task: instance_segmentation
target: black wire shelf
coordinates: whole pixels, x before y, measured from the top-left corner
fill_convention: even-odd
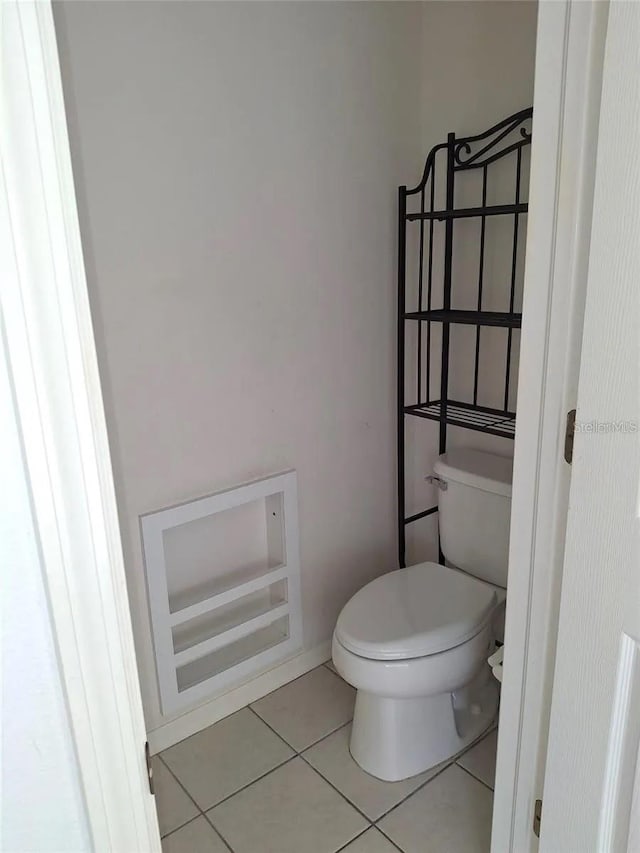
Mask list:
[[[527,213],[529,204],[525,203],[498,205],[480,207],[433,211],[406,214],[407,221],[436,220],[442,221],[453,219]]]
[[[406,406],[404,410],[406,414],[436,421],[443,421],[447,424],[498,436],[509,438],[515,438],[515,413],[506,411],[477,406],[463,402],[450,400],[444,408],[441,401],[436,401],[429,403]]]
[[[404,318],[410,320],[430,321],[479,326],[492,326],[510,328],[521,328],[522,313],[459,310],[451,309],[449,310],[431,310],[405,313]]]
[[[531,142],[532,108],[525,108],[475,135],[462,137],[452,133],[428,152],[420,182],[411,188],[398,187],[397,399],[398,565],[406,566],[406,526],[435,513],[437,506],[407,514],[405,473],[407,468],[406,439],[415,444],[415,436],[406,436],[406,417],[418,417],[438,423],[438,454],[447,452],[449,427],[462,428],[511,440],[515,439],[516,413],[510,410],[516,397],[514,357],[519,347],[520,314],[524,244],[528,207],[526,192],[527,155]],[[471,403],[451,399],[450,374],[454,323],[474,327],[475,349],[472,359],[467,358]],[[504,298],[498,303],[505,311],[486,311],[486,280],[493,272],[498,258],[503,258],[504,270],[510,264],[510,277],[504,281]],[[477,276],[472,268],[475,236],[456,221],[473,218],[477,228]],[[464,301],[476,310],[453,309],[454,292],[462,303],[460,286],[464,284]],[[489,408],[476,404],[479,399],[498,401],[502,408]],[[513,194],[508,194],[503,179],[513,173]],[[456,199],[464,188],[467,207],[456,208]],[[483,327],[504,327],[504,334],[491,336]],[[491,381],[491,398],[480,386]],[[490,371],[486,362],[487,346],[492,358]],[[504,373],[500,368],[500,356],[504,345]],[[477,170],[474,182],[468,180],[469,170]],[[459,252],[465,263],[461,269],[456,263]],[[498,160],[504,163],[500,172],[492,167]],[[408,358],[414,363],[410,375],[406,371]],[[509,203],[493,204],[488,201],[498,199]],[[444,563],[444,554],[439,551],[439,561]],[[501,217],[491,223],[488,217]],[[455,363],[457,372],[464,365]]]

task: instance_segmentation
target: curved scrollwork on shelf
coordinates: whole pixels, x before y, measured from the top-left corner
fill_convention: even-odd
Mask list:
[[[481,134],[469,137],[456,139],[453,150],[454,168],[458,170],[476,168],[487,165],[511,152],[530,144],[531,140],[531,130],[532,108],[527,108],[503,120],[499,123]]]

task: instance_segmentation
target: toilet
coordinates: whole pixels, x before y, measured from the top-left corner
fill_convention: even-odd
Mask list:
[[[368,773],[385,781],[396,781],[414,776],[453,756],[480,735],[495,720],[500,689],[487,662],[503,632],[506,591],[511,495],[512,459],[470,449],[456,449],[437,458],[432,481],[437,485],[440,543],[446,565],[427,562],[390,572],[368,583],[346,603],[337,621],[332,642],[332,659],[337,672],[357,690],[350,744],[351,756]]]

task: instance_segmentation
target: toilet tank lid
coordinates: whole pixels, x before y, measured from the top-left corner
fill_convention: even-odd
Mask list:
[[[434,472],[441,478],[466,485],[495,494],[510,497],[512,493],[512,479],[513,459],[482,451],[466,448],[452,449],[438,458],[434,465]]]

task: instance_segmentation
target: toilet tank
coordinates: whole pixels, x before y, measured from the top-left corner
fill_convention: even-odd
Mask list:
[[[435,473],[440,482],[438,496],[440,547],[448,563],[480,579],[504,588],[507,582],[512,472],[512,459],[485,452],[469,449],[456,449],[439,456],[434,466]]]

